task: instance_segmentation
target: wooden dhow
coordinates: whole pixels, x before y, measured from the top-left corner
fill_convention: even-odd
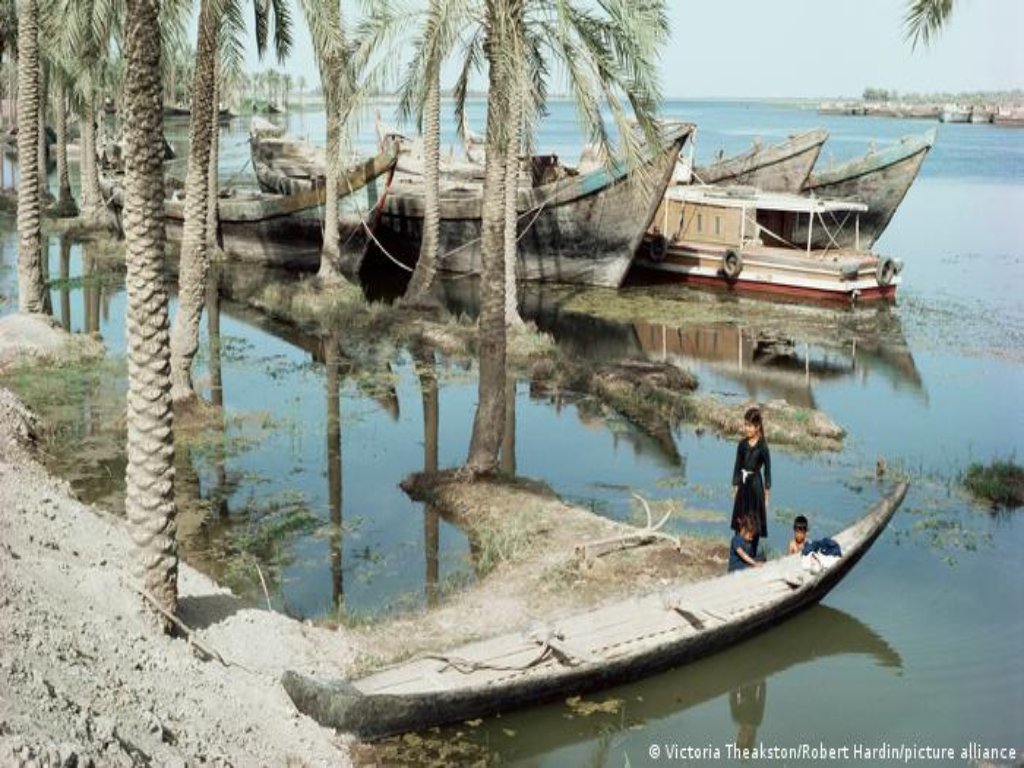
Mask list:
[[[496,713],[629,682],[708,656],[780,623],[817,603],[853,569],[885,528],[906,495],[908,484],[901,483],[859,520],[835,536],[844,553],[833,565],[818,571],[805,570],[800,556],[786,556],[760,567],[620,601],[552,621],[548,627],[488,639],[445,652],[427,654],[353,681],[320,681],[289,671],[284,674],[281,682],[298,709],[324,725],[373,739]]]
[[[933,128],[922,135],[905,137],[898,143],[867,154],[831,168],[815,172],[806,183],[803,191],[814,197],[863,203],[869,209],[861,216],[858,232],[845,225],[841,211],[824,221],[812,239],[812,248],[871,248],[885,230],[918,174],[926,156],[935,142],[937,131]],[[798,230],[793,237],[800,241],[806,233]]]
[[[517,275],[519,279],[618,287],[624,278],[670,180],[680,152],[695,128],[687,123],[665,126],[662,147],[646,150],[642,171],[631,173],[623,162],[582,173],[560,165],[552,155],[533,159],[532,184],[521,185],[518,196],[518,242]],[[482,266],[482,227],[483,185],[470,182],[446,183],[442,188],[440,206],[440,269],[455,273],[480,273]],[[424,204],[422,181],[401,177],[396,180],[381,212],[381,228],[416,252],[422,235]]]
[[[636,261],[637,269],[664,281],[676,281],[733,292],[757,293],[816,301],[859,302],[894,298],[902,265],[893,259],[876,255],[857,246],[858,219],[869,211],[864,204],[781,193],[766,193],[747,187],[694,187],[676,186],[668,189]],[[816,228],[838,219],[848,223],[855,244],[848,248],[814,248]]]
[[[817,128],[806,132],[790,136],[787,140],[779,144],[763,146],[758,141],[746,152],[737,156],[721,159],[711,164],[694,167],[695,181],[706,184],[748,185],[767,191],[798,193],[807,181],[829,133],[823,128]]]
[[[251,191],[231,191],[218,198],[218,239],[224,252],[235,260],[291,269],[308,270],[318,268],[322,244],[323,219],[326,201],[326,190],[323,186],[283,195]],[[365,228],[373,229],[386,195],[396,157],[393,143],[382,153],[348,169],[342,180],[343,196],[337,201],[343,240]],[[166,234],[170,242],[180,242],[183,234],[185,202],[180,189],[165,199]],[[119,217],[123,201],[122,177],[105,175],[100,181],[109,206]]]

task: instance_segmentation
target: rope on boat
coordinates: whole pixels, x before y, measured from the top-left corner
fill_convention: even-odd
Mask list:
[[[434,660],[443,662],[444,666],[438,671],[443,672],[450,668],[461,674],[471,674],[478,671],[521,672],[531,669],[552,658],[565,665],[574,666],[585,663],[596,663],[598,659],[591,657],[582,656],[563,645],[561,634],[555,630],[548,629],[531,633],[529,639],[540,645],[538,653],[525,662],[517,665],[508,665],[474,660],[452,655],[430,652],[418,654],[413,660]]]

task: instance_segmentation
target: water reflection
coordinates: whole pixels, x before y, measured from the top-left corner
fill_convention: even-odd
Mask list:
[[[323,344],[326,372],[327,408],[327,423],[326,427],[327,447],[328,501],[330,523],[329,541],[331,581],[331,600],[333,606],[340,614],[344,601],[343,548],[343,477],[340,399],[340,338],[333,336],[324,340]]]
[[[503,716],[487,723],[482,733],[472,736],[501,748],[504,756],[514,761],[528,761],[557,751],[564,756],[566,749],[576,744],[575,760],[592,764],[623,764],[611,755],[601,755],[608,747],[608,733],[618,734],[618,746],[633,754],[626,742],[648,745],[651,739],[640,726],[671,718],[678,733],[685,732],[686,712],[717,700],[727,700],[731,725],[722,730],[735,733],[739,745],[753,746],[767,711],[769,682],[804,664],[824,664],[843,656],[868,656],[875,665],[901,674],[903,658],[883,637],[862,621],[843,611],[820,604],[781,626],[722,653],[659,676],[656,686],[643,681],[620,687],[594,697],[597,701],[613,698],[621,701],[621,707],[613,713],[567,718],[573,711],[561,703]],[[503,732],[529,733],[529,738],[510,740],[501,736]]]
[[[61,236],[60,241],[59,268],[59,286],[61,313],[61,325],[65,331],[71,332],[71,291],[69,283],[70,277],[71,241],[67,236]]]
[[[433,352],[429,351],[414,353],[421,392],[423,412],[424,452],[423,471],[428,473],[439,471],[439,397],[437,377],[434,368]],[[424,518],[424,546],[425,564],[424,587],[426,604],[431,607],[437,604],[439,596],[438,588],[439,582],[440,516],[435,506],[426,503],[423,510]]]

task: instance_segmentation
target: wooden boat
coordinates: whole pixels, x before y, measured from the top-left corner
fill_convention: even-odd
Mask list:
[[[239,191],[218,199],[219,227],[218,235],[224,252],[236,260],[293,269],[316,269],[319,264],[326,190],[320,188],[284,195]],[[380,207],[385,198],[395,160],[395,149],[393,145],[388,150],[350,169],[346,177],[352,192],[338,201],[343,240],[366,226],[371,229],[375,226]],[[172,242],[181,242],[184,222],[184,197],[179,191],[165,200],[165,216],[167,239]],[[102,180],[104,194],[118,218],[123,204],[123,191],[120,185],[120,177],[104,176]]]
[[[665,128],[663,146],[645,155],[645,174],[630,174],[623,163],[582,174],[560,165],[554,156],[535,158],[531,185],[520,186],[518,198],[519,228],[518,279],[618,287],[624,278],[671,177],[681,149],[693,132],[693,125],[679,124]],[[456,273],[479,273],[482,267],[481,229],[482,223],[483,185],[466,182],[445,185],[441,191],[440,269]],[[382,209],[381,228],[416,252],[421,238],[424,210],[422,183],[418,180],[397,178]]]
[[[549,628],[491,638],[443,653],[427,654],[353,681],[318,681],[288,670],[281,682],[298,709],[323,724],[369,739],[465,720],[629,682],[711,655],[780,623],[820,601],[858,563],[885,528],[906,495],[908,484],[902,483],[859,520],[835,536],[844,555],[830,567],[815,574],[803,569],[800,556],[784,557],[757,568],[623,600],[556,620]]]
[[[565,713],[558,704],[537,708],[494,721],[493,726],[530,734],[529,739],[516,739],[515,763],[531,765],[545,756],[579,743],[613,736],[640,723],[659,722],[710,702],[728,700],[730,713],[735,725],[754,729],[762,724],[747,708],[734,706],[744,695],[764,701],[773,679],[793,669],[825,660],[839,658],[899,676],[903,669],[903,657],[885,638],[855,616],[826,605],[818,605],[756,639],[756,648],[748,649],[741,644],[711,658],[664,673],[654,686],[642,680],[616,691],[616,699],[622,700],[622,709],[613,714],[591,719],[590,724],[567,728],[550,728],[550,717],[562,718]],[[491,724],[485,723],[481,727],[485,734]]]
[[[939,115],[939,121],[943,123],[969,123],[971,120],[971,107],[963,107],[956,105],[945,105]]]
[[[766,193],[747,187],[676,187],[668,189],[637,259],[637,268],[665,280],[686,282],[701,287],[843,303],[894,298],[902,265],[893,259],[877,256],[856,246],[857,221],[869,210],[863,204],[780,193]],[[848,220],[856,244],[850,248],[812,248],[816,221]],[[794,239],[802,230],[803,240]]]
[[[807,180],[819,155],[822,146],[828,137],[827,131],[821,127],[813,130],[791,136],[783,143],[764,147],[757,141],[747,152],[737,156],[720,160],[708,165],[695,167],[694,172],[697,182],[707,184],[749,185],[766,191],[799,192]]]
[[[916,178],[924,161],[936,138],[936,128],[920,136],[905,137],[898,143],[878,151],[872,150],[865,155],[829,169],[815,172],[804,187],[806,193],[814,197],[863,203],[869,208],[860,218],[858,231],[843,225],[842,218],[832,217],[824,220],[812,240],[812,248],[871,248],[884,231]],[[793,236],[801,242],[807,233],[797,230]]]
[[[993,116],[993,123],[997,125],[1008,127],[1024,127],[1024,107],[1000,107]]]

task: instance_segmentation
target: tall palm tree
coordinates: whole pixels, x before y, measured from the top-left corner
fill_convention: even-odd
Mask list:
[[[346,117],[343,111],[346,107],[343,101],[348,79],[347,61],[340,0],[301,0],[301,6],[310,31],[324,95],[327,127],[325,213],[323,241],[318,279],[327,284],[343,282],[338,206],[342,168],[342,135]]]
[[[904,21],[905,35],[915,49],[920,42],[927,47],[947,25],[952,16],[956,0],[907,0]]]
[[[59,217],[73,217],[78,215],[78,207],[71,190],[67,150],[67,92],[66,87],[67,71],[55,65],[53,69],[52,107],[54,119],[54,129],[56,136],[55,148],[58,183],[58,197],[52,213]]]
[[[129,372],[126,513],[133,544],[136,579],[164,610],[174,614],[177,607],[177,575],[178,561],[173,490],[174,464],[168,323],[168,296],[164,280],[163,94],[161,72],[160,0],[126,0],[124,43],[127,61],[124,90],[126,118],[124,125],[125,182],[124,223],[126,257],[127,327]]]
[[[44,288],[41,255],[40,206],[40,183],[38,157],[40,63],[39,50],[39,0],[21,0],[19,7],[18,54],[18,148],[20,171],[17,213],[18,247],[19,307],[21,312],[40,313],[44,311]]]
[[[215,76],[218,57],[224,49],[241,58],[241,38],[245,29],[238,0],[201,0],[195,72],[192,91],[188,166],[186,174],[184,217],[179,274],[178,305],[172,332],[172,397],[176,403],[196,398],[191,376],[191,366],[198,348],[200,323],[205,301],[210,256],[208,230],[210,223],[211,186],[210,182],[211,146],[217,123]],[[285,0],[267,3],[255,0],[257,44],[260,56],[265,49],[268,35],[266,14],[274,13],[275,42],[279,59],[286,56],[291,44],[290,17]]]
[[[510,135],[521,128],[523,115],[540,114],[545,96],[544,86],[552,63],[565,70],[581,122],[608,163],[614,156],[600,103],[607,105],[617,134],[617,152],[625,156],[626,164],[639,174],[641,153],[645,141],[655,147],[661,142],[656,117],[660,98],[656,75],[656,53],[669,35],[664,0],[599,0],[595,4],[569,0],[485,0],[486,37],[483,46],[489,72],[482,244],[481,309],[479,323],[479,391],[467,467],[474,474],[487,474],[496,470],[504,428],[506,369],[506,244],[514,247],[513,225],[506,200],[517,174],[519,141]],[[457,112],[464,117],[467,78],[462,76],[456,90]],[[531,85],[535,107],[527,109],[516,104],[518,93],[527,93]],[[634,131],[623,102],[629,104],[640,131]]]

